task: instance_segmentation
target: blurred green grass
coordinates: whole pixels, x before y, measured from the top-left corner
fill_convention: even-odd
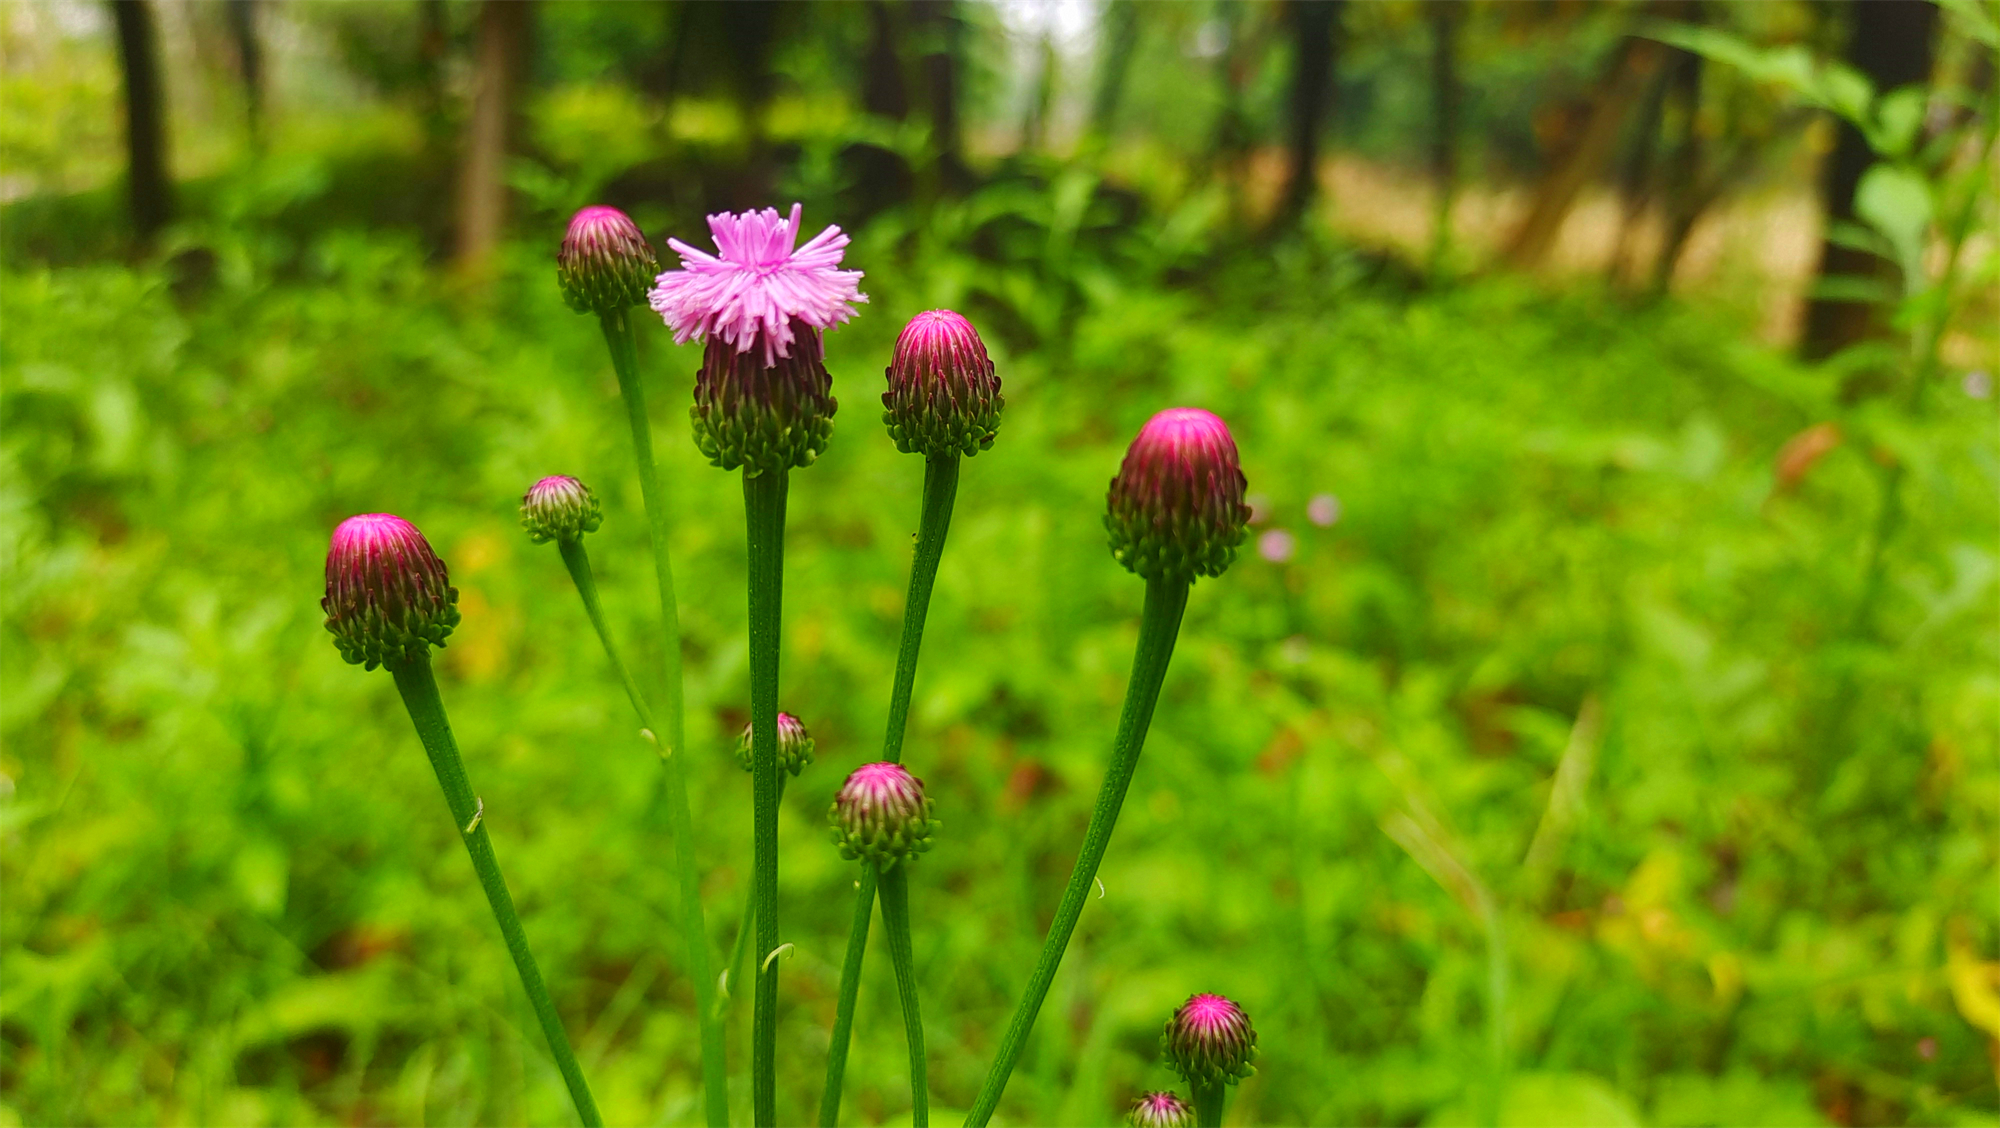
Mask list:
[[[1463,1123],[1498,1090],[1507,1123],[1995,1123],[1994,1070],[1948,958],[1996,946],[1996,479],[1992,407],[1946,389],[1930,415],[1885,429],[1912,478],[1874,625],[1854,623],[1878,500],[1869,452],[1844,443],[1792,482],[1773,471],[1786,440],[1843,410],[1828,379],[1760,346],[1714,306],[1649,305],[1495,279],[1413,289],[1317,241],[1209,255],[1204,273],[1120,268],[1172,250],[1173,221],[1104,255],[1060,210],[1031,223],[991,191],[954,217],[889,214],[855,234],[871,305],[827,342],[841,408],[829,453],[792,479],[783,704],[813,726],[821,758],[785,797],[780,1115],[801,1121],[817,1102],[852,878],[821,829],[831,790],[880,740],[922,468],[885,438],[874,402],[896,328],[920,308],[962,306],[988,331],[1009,401],[998,443],[967,465],[927,636],[906,758],[930,786],[946,829],[912,884],[937,1106],[969,1104],[1075,853],[1115,722],[1143,588],[1104,551],[1101,498],[1127,438],[1154,409],[1191,402],[1231,420],[1266,523],[1296,538],[1283,563],[1247,548],[1227,576],[1199,584],[1131,799],[1093,899],[1001,1113],[1012,1124],[1107,1124],[1141,1087],[1166,1087],[1158,1025],[1190,991],[1224,990],[1254,1015],[1263,1058],[1231,1103],[1231,1123]],[[517,530],[515,500],[539,474],[577,473],[605,498],[606,526],[589,541],[612,620],[635,660],[658,669],[644,530],[611,373],[593,324],[561,307],[544,244],[515,246],[490,292],[463,292],[427,266],[414,240],[333,230],[276,251],[250,227],[156,267],[9,268],[4,276],[4,590],[0,1117],[19,1123],[563,1123],[571,1115],[389,679],[341,664],[317,614],[326,534],[349,513],[390,510],[419,522],[453,568],[465,621],[440,660],[445,697],[531,938],[611,1123],[693,1123],[699,1088],[657,779],[555,555]],[[728,753],[747,708],[740,486],[692,449],[685,411],[697,350],[641,334],[686,618],[692,772],[713,942],[726,951],[748,876],[748,785]],[[887,959],[870,952],[845,1107],[855,1123],[907,1119],[905,1059]],[[1490,974],[1479,896],[1500,907],[1503,1057],[1489,1052]],[[1567,761],[1577,802],[1551,805],[1552,780]],[[1331,528],[1306,518],[1318,493],[1339,499]],[[732,1073],[742,1079],[748,1008],[738,1008]]]

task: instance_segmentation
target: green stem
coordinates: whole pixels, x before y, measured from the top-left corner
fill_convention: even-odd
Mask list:
[[[745,474],[743,481],[748,549],[749,642],[754,806],[753,891],[757,968],[753,1026],[752,1083],[754,1119],[758,1126],[775,1125],[775,1036],[779,935],[777,908],[777,818],[778,814],[777,701],[782,606],[783,540],[788,471],[781,469]]]
[[[591,566],[585,549],[579,539],[558,541],[558,549],[582,601],[587,615],[599,638],[605,654],[626,691],[630,703],[642,726],[658,739],[650,709],[633,676],[619,654],[602,612]]]
[[[600,324],[616,370],[627,413],[653,551],[662,618],[663,677],[666,731],[653,730],[665,770],[670,830],[674,843],[680,891],[680,921],[688,952],[688,971],[692,980],[702,1052],[702,1067],[707,1121],[711,1128],[726,1128],[729,1119],[724,1034],[714,1009],[714,985],[692,835],[692,820],[681,750],[684,746],[684,706],[680,625],[668,547],[668,517],[654,459],[643,387],[637,371],[635,342],[625,309],[600,314]]]
[[[957,453],[927,456],[919,530],[912,567],[882,757],[884,761],[899,763],[927,613],[955,502],[961,458]],[[857,995],[876,883],[872,867],[863,864],[848,952],[845,958],[828,1061],[828,1073],[821,1104],[821,1125],[830,1128],[836,1123],[851,1032],[851,1021]]]
[[[985,1125],[995,1109],[1021,1053],[1064,954],[1102,860],[1131,781],[1172,652],[1189,593],[1188,580],[1149,580],[1137,648],[1111,761],[1088,826],[1085,841],[1031,977],[986,1078],[965,1123],[973,1128]]]
[[[748,949],[749,938],[754,927],[755,909],[755,887],[753,882],[745,888],[745,902],[738,931],[725,967],[724,989],[719,993],[716,1005],[719,1019],[725,1019],[730,1009],[731,989],[741,983],[743,959]],[[788,776],[780,772],[779,785],[779,798],[782,803]]]
[[[421,658],[388,666],[442,787],[448,805],[530,1001],[583,1124],[595,1128],[603,1123],[557,1012],[538,969],[498,864],[483,819],[483,805],[473,794],[433,676],[427,651]]]
[[[877,878],[875,867],[863,864],[857,884],[856,904],[843,966],[835,1020],[829,1054],[827,1082],[823,1090],[819,1121],[822,1128],[836,1128],[845,1066],[848,1053],[860,974],[871,921]]]
[[[927,1066],[921,1014],[915,974],[908,906],[907,859],[879,871],[879,886],[885,930],[905,1024],[910,1064],[913,1107],[912,1128],[929,1128]]]
[[[1197,1082],[1192,1084],[1192,1096],[1196,1114],[1197,1128],[1221,1128],[1226,1086],[1219,1082]]]

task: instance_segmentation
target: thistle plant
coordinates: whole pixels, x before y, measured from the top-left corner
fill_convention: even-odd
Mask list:
[[[1194,1109],[1170,1091],[1153,1091],[1144,1094],[1135,1100],[1127,1115],[1127,1123],[1133,1128],[1195,1128]]]
[[[557,257],[557,279],[565,300],[576,312],[596,314],[620,384],[649,528],[661,614],[664,729],[649,725],[665,770],[668,814],[680,891],[679,924],[687,946],[687,969],[693,984],[702,1051],[705,1114],[712,1128],[729,1123],[724,1038],[715,1007],[711,963],[692,838],[692,819],[681,752],[684,747],[684,708],[680,625],[669,552],[667,501],[658,479],[629,309],[645,302],[648,282],[658,271],[658,260],[636,223],[615,208],[596,206],[582,209],[572,218]],[[625,676],[635,708],[648,712]]]
[[[668,245],[680,255],[681,269],[660,274],[647,298],[681,343],[698,338],[705,343],[691,414],[696,443],[718,468],[742,469],[749,564],[748,586],[753,782],[753,904],[757,949],[752,1055],[752,1111],[757,1125],[775,1124],[775,1030],[780,933],[777,909],[779,766],[777,715],[785,505],[789,470],[811,464],[826,445],[836,404],[824,364],[822,332],[853,316],[861,273],[837,269],[849,238],[831,225],[803,246],[797,245],[803,210],[795,203],[788,218],[771,209],[708,217],[718,254],[712,255],[674,239]]]
[[[920,313],[901,330],[886,374],[888,386],[883,395],[885,425],[900,451],[925,455],[923,500],[882,755],[885,764],[899,764],[925,621],[955,501],[961,459],[991,448],[1004,403],[996,370],[979,335],[967,319],[947,309]],[[856,900],[842,972],[819,1123],[830,1128],[837,1122],[855,1006],[878,879],[877,867],[863,864],[856,885]],[[921,1076],[913,1069],[913,1107],[927,1107]],[[921,1045],[921,1024],[912,1027],[913,1055]],[[905,1015],[917,1014],[913,994]]]
[[[443,706],[430,663],[429,648],[442,645],[460,620],[447,568],[414,524],[387,513],[351,516],[334,529],[326,563],[325,624],[344,660],[372,670],[381,665],[391,673],[441,786],[458,833],[468,853],[521,980],[583,1124],[594,1127],[602,1123],[559,1016],[545,986],[496,859],[485,823],[485,806],[473,792]]]
[[[1215,415],[1197,408],[1170,408],[1152,417],[1135,437],[1109,490],[1106,525],[1114,558],[1147,582],[1139,640],[1110,765],[1098,795],[1081,850],[1034,970],[966,1122],[984,1126],[996,1107],[1059,966],[1105,852],[1136,767],[1192,585],[1197,576],[1219,576],[1231,563],[1249,518],[1237,449],[1226,425]]]
[[[787,780],[797,776],[813,762],[816,744],[805,724],[792,714],[780,711],[777,718],[779,777],[779,797],[781,801]],[[718,1008],[727,1010],[729,985],[740,982],[742,964],[755,917],[754,885],[746,894],[745,903],[735,941],[724,973],[722,998],[718,1000]],[[738,739],[735,750],[736,761],[743,771],[754,773],[754,734],[752,725],[746,724]]]
[[[1222,995],[1205,993],[1191,996],[1166,1022],[1160,1043],[1170,1065],[1192,1088],[1197,1123],[1202,1128],[1219,1128],[1226,1088],[1255,1073],[1252,1064],[1256,1056],[1256,1035],[1247,1014],[1237,1004]]]

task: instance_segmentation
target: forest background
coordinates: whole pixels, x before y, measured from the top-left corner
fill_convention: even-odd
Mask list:
[[[922,475],[879,430],[872,406],[897,328],[922,308],[960,309],[993,349],[1009,405],[995,448],[967,462],[919,678],[908,752],[946,827],[912,883],[939,1118],[970,1102],[1072,861],[1113,729],[1143,589],[1104,550],[1102,498],[1126,438],[1158,407],[1195,403],[1231,420],[1256,513],[1235,568],[1197,587],[1125,820],[1000,1119],[1101,1125],[1166,1075],[1159,1023],[1193,990],[1230,993],[1255,1019],[1263,1057],[1230,1106],[1232,1123],[2000,1125],[2000,442],[1995,442],[1994,5],[1978,2],[893,2],[720,4],[79,0],[0,5],[0,1124],[568,1123],[567,1102],[387,681],[340,663],[317,611],[327,531],[350,513],[391,510],[419,522],[452,567],[465,617],[438,670],[527,928],[608,1119],[692,1124],[700,1090],[659,786],[553,551],[527,543],[514,506],[538,475],[579,474],[607,503],[593,547],[614,629],[640,664],[658,669],[641,510],[602,344],[557,296],[551,257],[573,208],[611,202],[653,235],[702,242],[704,213],[803,201],[808,228],[840,223],[871,302],[827,343],[841,410],[828,454],[793,480],[783,696],[820,748],[783,807],[787,998],[780,1029],[780,1116],[804,1121],[818,1099],[852,873],[824,838],[826,801],[880,732]],[[743,535],[735,485],[693,449],[684,410],[698,349],[640,333],[681,574],[697,848],[716,951],[733,942],[748,876],[749,786],[730,753],[747,715]],[[847,1087],[851,1122],[907,1121],[908,1079],[888,962],[870,952]],[[738,1006],[729,1035],[740,1085],[749,1011]]]

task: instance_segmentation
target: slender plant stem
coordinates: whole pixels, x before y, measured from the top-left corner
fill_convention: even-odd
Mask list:
[[[580,539],[558,540],[558,548],[608,660],[621,681],[640,724],[649,732],[654,732],[654,722],[650,708],[629,669],[620,656],[603,615],[589,559]]]
[[[879,871],[879,884],[885,932],[897,983],[900,1004],[904,1019],[910,1064],[913,1107],[912,1128],[929,1128],[927,1066],[921,1014],[915,974],[908,905],[907,860]]]
[[[601,1126],[602,1120],[529,946],[516,910],[500,870],[483,819],[483,806],[472,791],[426,655],[414,660],[388,666],[444,792],[446,801],[526,991],[583,1124],[592,1128]]]
[[[844,960],[828,1062],[828,1078],[823,1091],[819,1121],[822,1128],[835,1128],[838,1118],[842,1085],[858,991],[858,983],[870,926],[877,880],[875,867],[864,864],[861,868],[849,941]]]
[[[777,907],[777,826],[780,766],[777,757],[777,701],[782,605],[783,543],[788,470],[766,471],[744,476],[748,562],[749,642],[754,806],[753,891],[757,970],[753,1023],[752,1084],[754,1122],[762,1128],[775,1124],[775,1036],[779,935]]]
[[[882,755],[883,761],[900,762],[918,660],[928,609],[955,502],[961,458],[955,453],[927,457],[922,506]],[[851,1020],[857,996],[876,882],[872,867],[863,864],[848,952],[844,962],[828,1062],[828,1073],[821,1104],[821,1125],[830,1128],[836,1123],[851,1032]]]
[[[1149,580],[1137,648],[1111,761],[1086,832],[1085,841],[1028,984],[965,1124],[976,1127],[985,1125],[995,1109],[1021,1053],[1064,954],[1102,860],[1131,781],[1172,652],[1189,592],[1187,580]]]
[[[1199,1082],[1192,1084],[1192,1094],[1196,1115],[1197,1128],[1221,1128],[1226,1086],[1219,1082]]]
[[[662,617],[663,681],[666,731],[652,728],[665,771],[670,829],[674,843],[680,891],[680,913],[695,1001],[701,1046],[706,1116],[710,1128],[726,1128],[729,1116],[724,1035],[714,1005],[715,990],[692,834],[692,818],[681,751],[684,747],[684,706],[680,625],[668,547],[668,518],[652,450],[650,424],[636,361],[636,348],[626,309],[600,314],[600,324],[612,357],[627,412],[644,505],[647,513]]]
[[[741,984],[743,961],[754,926],[755,910],[755,882],[746,887],[741,921],[724,970],[723,986],[716,1003],[718,1015],[725,1020],[730,1008],[734,987]],[[779,798],[782,803],[788,776],[781,771],[779,781]]]

